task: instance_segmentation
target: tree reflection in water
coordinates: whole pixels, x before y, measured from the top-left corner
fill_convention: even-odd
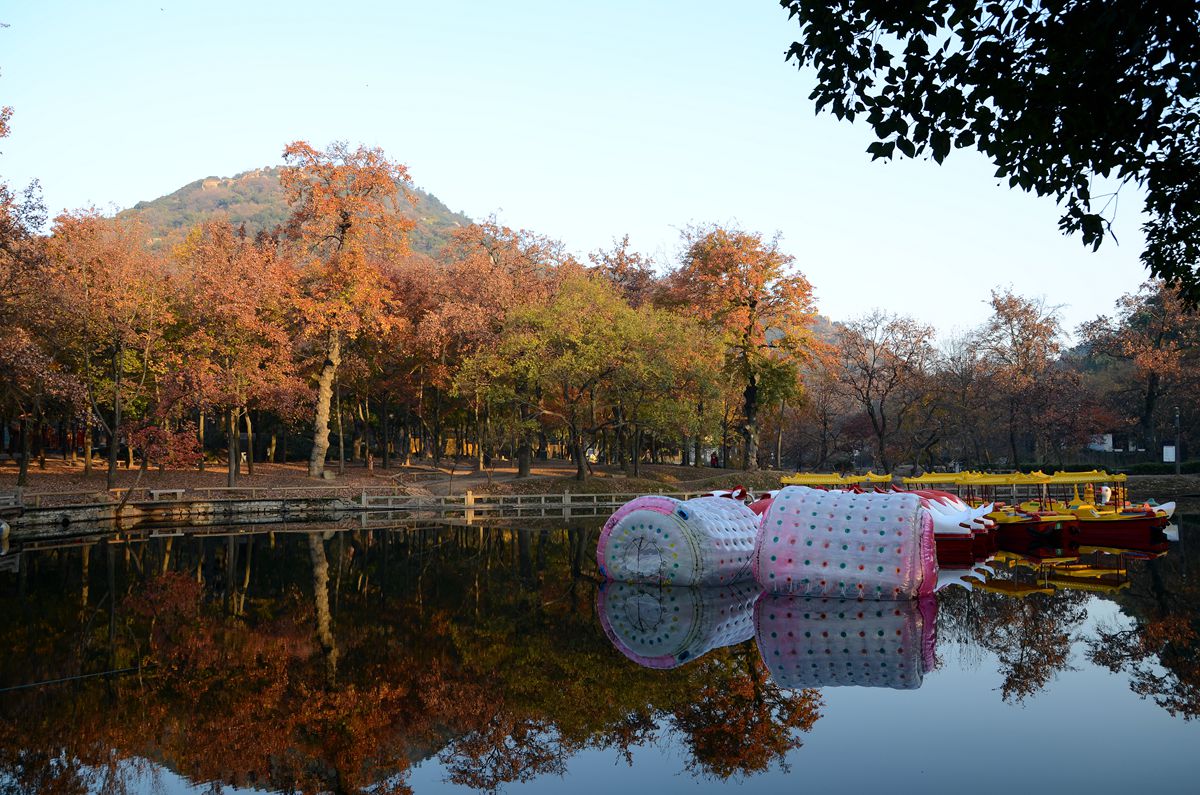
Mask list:
[[[537,532],[434,528],[343,532],[326,542],[320,533],[261,533],[220,537],[116,537],[24,553],[19,575],[3,575],[0,625],[7,643],[0,660],[0,687],[124,669],[134,672],[12,691],[0,705],[0,782],[17,792],[123,792],[161,764],[194,782],[309,792],[407,791],[405,771],[413,764],[436,755],[452,781],[485,790],[563,770],[569,757],[585,748],[629,749],[679,732],[690,755],[687,765],[703,775],[728,776],[762,770],[794,748],[819,714],[816,693],[782,691],[770,683],[751,645],[719,650],[668,677],[639,668],[615,653],[595,622],[594,531],[578,527]]]
[[[1070,669],[1071,647],[1086,616],[1087,594],[1073,591],[1057,591],[1052,594],[1034,593],[1021,598],[996,593],[974,592],[953,588],[939,593],[939,638],[985,649],[996,655],[1002,680],[1000,691],[1005,702],[1020,703],[1043,689],[1059,673]]]
[[[1090,659],[1097,664],[1129,676],[1131,689],[1143,698],[1150,698],[1170,714],[1189,720],[1200,717],[1200,567],[1200,550],[1193,544],[1178,544],[1170,555],[1137,564],[1142,570],[1128,589],[1116,599],[1130,620],[1128,627],[1104,626],[1088,643]]]
[[[65,793],[138,791],[164,767],[193,782],[298,792],[407,792],[407,770],[424,760],[438,759],[449,781],[485,791],[565,770],[571,757],[586,749],[608,749],[631,759],[632,749],[649,744],[677,744],[685,752],[684,766],[700,777],[737,778],[783,764],[821,717],[820,691],[786,688],[774,680],[742,628],[722,619],[707,625],[722,642],[684,644],[669,673],[638,666],[611,645],[596,617],[595,527],[533,528],[520,531],[458,527],[253,533],[178,537],[110,536],[25,548],[18,572],[0,574],[0,688],[118,670],[123,673],[8,691],[0,703],[0,791]],[[1133,586],[1114,597],[1131,620],[1086,639],[1092,661],[1128,673],[1133,688],[1172,713],[1194,718],[1198,711],[1196,561],[1193,553],[1136,565]],[[1081,634],[1085,596],[1064,590],[1025,598],[950,589],[939,594],[939,637],[995,653],[1007,702],[1027,700],[1069,667],[1071,645]]]

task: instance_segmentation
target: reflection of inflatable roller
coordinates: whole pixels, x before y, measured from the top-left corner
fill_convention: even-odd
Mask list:
[[[601,572],[608,580],[669,585],[722,585],[750,579],[750,560],[758,530],[759,518],[739,500],[712,496],[683,501],[663,496],[645,496],[634,499],[616,511],[603,527],[597,547],[597,561]]]
[[[756,644],[776,683],[785,688],[843,686],[847,685],[912,689],[920,687],[924,675],[934,666],[936,638],[936,602],[933,596],[911,601],[889,602],[771,595],[765,593],[755,606]]]
[[[789,485],[778,493],[762,517],[762,531],[755,548],[753,564],[756,581],[770,592],[800,595],[888,600],[911,599],[932,593],[937,581],[937,564],[931,517],[918,496],[910,493],[864,493],[830,492]]]
[[[657,587],[613,582],[601,588],[597,600],[597,609],[603,629],[610,640],[622,654],[643,666],[661,669],[672,668],[699,657],[713,649],[742,642],[754,635],[753,607],[759,591],[751,582],[716,588]]]

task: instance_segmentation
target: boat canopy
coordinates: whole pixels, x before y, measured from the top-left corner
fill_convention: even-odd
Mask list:
[[[919,476],[906,477],[902,478],[902,482],[907,485],[944,484],[949,484],[954,485],[961,482],[962,476],[966,473],[958,472],[950,473],[926,472]]]
[[[786,485],[825,486],[840,486],[856,484],[862,482],[861,476],[843,476],[836,473],[796,473],[781,478],[781,484]]]
[[[910,486],[935,485],[947,485],[968,487],[1001,486],[1079,485],[1086,484],[1121,483],[1127,482],[1127,475],[1123,473],[1111,474],[1100,469],[1084,472],[1058,472],[1047,474],[1039,470],[1031,473],[1012,472],[1008,473],[989,473],[974,471],[950,473],[926,472],[919,476],[901,478],[904,484]],[[891,483],[893,476],[886,474],[876,474],[870,471],[863,475],[840,475],[836,473],[798,473],[782,477],[781,482],[785,485],[830,486],[845,486],[868,483],[873,484]]]
[[[906,485],[944,484],[962,486],[1070,485],[1108,483],[1124,483],[1128,477],[1123,473],[1111,474],[1101,470],[1093,470],[1086,472],[1056,472],[1049,475],[1040,471],[1028,473],[988,473],[968,471],[953,473],[926,473],[916,477],[906,477],[901,480]]]

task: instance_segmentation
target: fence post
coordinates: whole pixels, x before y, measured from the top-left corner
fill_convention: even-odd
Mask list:
[[[563,516],[567,519],[571,518],[571,497],[570,492],[564,491],[562,500],[563,512]]]
[[[464,497],[464,519],[468,525],[474,522],[474,496],[472,490],[466,490]]]

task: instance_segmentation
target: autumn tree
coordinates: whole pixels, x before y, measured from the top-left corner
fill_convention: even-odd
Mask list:
[[[1200,381],[1200,316],[1186,308],[1178,293],[1162,280],[1152,280],[1143,284],[1136,293],[1125,294],[1117,301],[1115,317],[1101,316],[1081,326],[1080,334],[1092,357],[1121,365],[1114,390],[1117,405],[1137,427],[1141,442],[1149,449],[1157,442],[1160,410],[1163,402],[1189,393]]]
[[[838,331],[837,344],[843,388],[867,416],[873,436],[875,465],[890,473],[892,464],[891,447],[898,437],[912,422],[923,397],[923,380],[934,360],[933,329],[911,318],[875,311],[845,324]]]
[[[20,417],[20,460],[17,485],[27,486],[32,427],[43,416],[49,404],[56,401],[65,412],[72,415],[86,411],[77,379],[53,357],[53,345],[46,333],[49,329],[45,317],[54,309],[52,297],[45,288],[46,250],[40,231],[47,217],[37,184],[33,183],[20,193],[14,192],[6,182],[0,181],[0,368],[6,375],[0,382],[0,407]],[[12,108],[0,106],[0,140],[8,135]]]
[[[801,373],[805,388],[803,398],[797,407],[801,421],[796,424],[798,436],[798,457],[804,460],[817,471],[823,471],[848,453],[845,431],[847,421],[855,412],[855,405],[842,385],[841,362],[834,349],[830,354],[816,357]]]
[[[228,461],[228,485],[235,485],[240,468],[239,421],[245,420],[248,443],[253,439],[249,409],[255,402],[266,403],[284,387],[291,374],[291,344],[286,314],[293,299],[294,272],[288,263],[233,229],[224,219],[207,221],[194,228],[173,253],[173,276],[179,308],[179,326],[173,331],[186,363],[175,386],[188,392],[188,402],[197,406],[202,414],[211,407],[225,415]]]
[[[602,249],[590,254],[589,258],[595,268],[616,286],[628,304],[635,309],[654,298],[654,293],[658,285],[652,259],[632,249],[628,235],[624,235],[619,241],[614,240],[612,247],[606,250]]]
[[[71,417],[89,411],[82,387],[78,380],[46,351],[46,346],[22,328],[0,328],[0,370],[6,374],[0,381],[0,408],[15,411],[20,418],[20,461],[18,469],[17,486],[28,486],[28,472],[32,449],[30,438],[36,421],[44,417],[47,410],[56,406]]]
[[[37,277],[43,264],[44,254],[40,232],[46,220],[46,212],[37,183],[32,183],[22,191],[15,191],[4,181],[0,179],[0,327],[11,327],[30,315],[23,310],[20,300],[35,292]],[[8,135],[12,108],[0,106],[0,140]]]
[[[586,478],[585,437],[598,430],[594,408],[598,392],[603,396],[607,383],[625,362],[634,313],[607,284],[579,273],[565,279],[547,305],[515,313],[496,355],[513,374],[512,383],[531,383],[542,398],[531,410],[553,418],[565,425],[578,481]],[[514,391],[516,400],[528,399],[529,391],[524,396]]]
[[[341,361],[343,340],[356,337],[367,327],[387,324],[390,298],[379,263],[408,252],[408,236],[415,223],[400,212],[402,200],[415,204],[406,167],[387,158],[380,149],[361,146],[353,150],[344,142],[335,142],[322,152],[299,140],[285,147],[281,179],[291,210],[287,229],[299,272],[299,296],[296,303],[305,336],[313,343],[320,357],[309,476],[322,477],[329,443],[329,417],[334,381]]]
[[[726,349],[726,365],[742,384],[741,429],[744,440],[743,464],[746,469],[757,468],[759,426],[758,413],[764,397],[763,391],[795,383],[796,365],[807,357],[811,341],[811,325],[815,316],[810,283],[792,268],[794,258],[780,250],[778,236],[766,241],[760,234],[713,225],[688,228],[684,233],[685,248],[680,266],[669,276],[673,303],[693,308],[706,322],[723,332]]]
[[[477,353],[493,351],[506,331],[511,317],[524,310],[536,311],[548,302],[563,278],[582,269],[560,242],[528,230],[514,230],[492,219],[458,231],[441,254],[446,267],[434,283],[438,286],[435,303],[419,322],[418,337],[426,342],[427,358],[434,367],[434,397],[440,402],[447,367],[456,362],[469,362]],[[483,423],[508,425],[517,437],[518,477],[529,475],[533,456],[533,439],[538,429],[541,397],[537,381],[510,370],[502,388],[505,398],[493,389],[499,382],[473,365],[466,377],[457,377],[457,390],[471,402],[478,436],[483,437]],[[491,415],[488,408],[511,409],[507,422],[501,410]],[[434,404],[434,422],[438,422],[438,404]],[[440,437],[440,427],[433,427],[435,439]]]
[[[89,209],[57,217],[49,243],[52,262],[50,282],[60,300],[56,308],[60,351],[84,383],[92,413],[109,437],[107,481],[109,489],[114,485],[119,449],[132,414],[153,415],[148,406],[156,377],[174,364],[161,344],[172,317],[168,286],[160,263],[146,247],[136,225],[117,219],[108,219]]]
[[[941,346],[935,378],[938,392],[947,410],[946,425],[947,441],[953,445],[953,454],[958,461],[971,460],[982,462],[988,460],[988,431],[998,423],[991,413],[993,402],[990,398],[992,372],[988,361],[982,352],[980,335],[974,331],[948,337]]]
[[[1028,299],[1008,290],[992,290],[990,302],[992,313],[982,330],[981,348],[994,374],[993,385],[995,393],[1004,404],[1012,466],[1016,467],[1019,461],[1017,438],[1021,420],[1028,415],[1024,403],[1047,386],[1053,364],[1061,349],[1061,327],[1057,318],[1058,307],[1048,306],[1043,299]]]

